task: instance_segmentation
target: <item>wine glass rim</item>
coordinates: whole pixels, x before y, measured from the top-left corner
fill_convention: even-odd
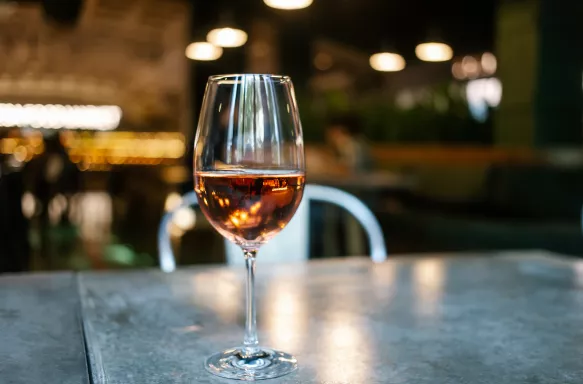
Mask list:
[[[237,80],[244,77],[253,77],[258,76],[262,78],[267,78],[271,80],[274,80],[282,82],[290,82],[291,78],[286,75],[269,74],[257,73],[243,73],[239,74],[225,74],[213,75],[209,77],[209,82],[230,81]]]

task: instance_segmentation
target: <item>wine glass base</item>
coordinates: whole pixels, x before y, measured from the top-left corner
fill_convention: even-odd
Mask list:
[[[224,378],[241,380],[246,381],[251,381],[275,378],[291,373],[297,369],[297,361],[295,357],[286,353],[265,348],[259,347],[252,354],[246,353],[244,348],[237,348],[228,350],[214,354],[206,359],[205,364],[206,370],[213,374]]]

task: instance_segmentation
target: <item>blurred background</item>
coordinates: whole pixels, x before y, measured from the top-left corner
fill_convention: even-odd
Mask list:
[[[0,272],[12,271],[143,267],[157,265],[156,233],[163,213],[180,204],[182,194],[192,189],[191,148],[206,80],[210,75],[228,73],[274,73],[290,75],[294,82],[304,128],[309,182],[335,186],[356,194],[373,210],[382,224],[390,253],[506,249],[546,249],[572,255],[583,255],[580,215],[583,202],[583,3],[579,0],[482,0],[478,1],[386,0],[46,0],[42,1],[0,1]],[[224,241],[195,209],[184,208],[174,216],[170,229],[180,264],[216,263],[224,260]],[[336,208],[312,207],[310,258],[363,254],[367,252],[362,232]]]

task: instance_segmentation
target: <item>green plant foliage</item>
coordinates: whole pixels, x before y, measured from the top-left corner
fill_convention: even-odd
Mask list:
[[[316,96],[306,92],[298,92],[298,97],[306,142],[323,142],[325,135],[325,122],[327,117],[339,113],[352,112],[360,117],[363,133],[370,141],[400,144],[413,143],[472,144],[492,144],[492,130],[491,117],[484,123],[477,122],[471,116],[459,89],[453,89],[445,85],[419,91],[413,96],[414,100],[410,105],[399,107],[394,98],[374,93],[356,96],[337,91],[324,93]]]

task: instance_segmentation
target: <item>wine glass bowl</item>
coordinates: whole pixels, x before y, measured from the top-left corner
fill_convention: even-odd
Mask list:
[[[202,212],[219,233],[242,248],[247,271],[246,286],[246,314],[245,335],[242,345],[213,355],[206,360],[205,366],[208,371],[221,377],[244,380],[268,379],[284,375],[296,369],[297,363],[293,355],[258,346],[255,316],[254,283],[256,255],[260,247],[280,232],[292,218],[302,199],[305,180],[304,149],[300,120],[291,80],[285,76],[253,74],[211,76],[208,81],[195,140],[194,173],[195,189]]]
[[[290,172],[279,174],[275,171],[266,171],[262,173],[234,171],[204,172],[196,174],[197,194],[202,201],[201,208],[218,232],[235,243],[249,247],[258,247],[278,233],[292,218],[303,196],[304,178],[303,174]]]

